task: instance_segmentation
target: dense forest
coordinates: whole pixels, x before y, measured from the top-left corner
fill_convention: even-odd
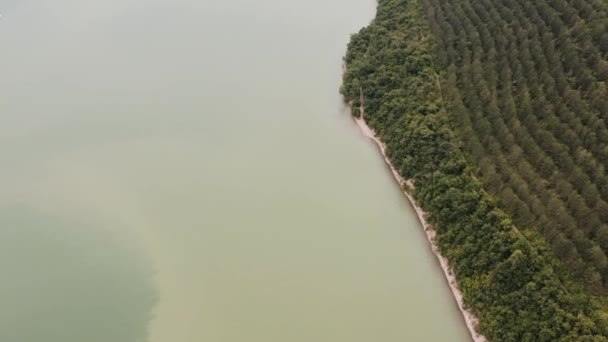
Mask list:
[[[597,294],[608,293],[608,186],[608,176],[604,167],[608,164],[608,60],[608,3],[594,0],[545,0],[541,1],[511,0],[498,1],[494,0],[427,0],[423,3],[438,43],[438,58],[447,71],[444,95],[449,99],[454,122],[468,155],[477,166],[488,191],[498,197],[518,227],[532,228],[542,233],[567,268]]]
[[[447,258],[463,292],[465,303],[480,319],[479,331],[492,341],[608,341],[608,257],[608,176],[605,171],[608,157],[608,3],[597,0],[379,0],[376,20],[352,37],[345,60],[346,70],[341,91],[357,117],[363,107],[365,119],[387,145],[387,155],[402,175],[415,181],[414,195],[437,232],[437,245]]]

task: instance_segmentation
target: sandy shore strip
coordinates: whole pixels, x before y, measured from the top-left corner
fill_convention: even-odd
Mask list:
[[[425,218],[426,214],[418,205],[410,193],[404,190],[404,193],[412,204],[423,227],[432,250],[438,260],[460,310],[463,316],[469,331],[474,342],[487,342],[486,338],[477,332],[475,328],[479,320],[468,310],[464,307],[462,294],[459,288],[454,275],[451,271],[447,259],[441,255],[438,249],[434,243],[436,233],[428,223]],[[378,146],[386,163],[390,168],[394,177],[398,182],[402,189],[404,184],[413,190],[413,181],[405,179],[398,173],[385,153],[386,146],[377,136],[375,132],[366,123],[363,117],[363,111],[362,109],[360,118],[353,117],[364,136],[374,141]]]

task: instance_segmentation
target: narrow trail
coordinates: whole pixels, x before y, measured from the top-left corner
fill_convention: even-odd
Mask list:
[[[476,327],[479,321],[477,317],[469,310],[464,305],[463,296],[458,286],[455,276],[450,269],[448,259],[442,256],[434,242],[436,236],[436,232],[426,220],[426,213],[418,205],[414,198],[409,192],[404,190],[404,184],[410,189],[414,189],[414,184],[412,179],[405,179],[399,174],[386,154],[386,146],[378,137],[373,129],[368,126],[364,118],[364,99],[361,90],[361,98],[360,117],[353,117],[360,130],[364,136],[372,140],[377,144],[384,159],[403,192],[410,202],[413,207],[424,230],[433,253],[437,258],[460,311],[462,314],[472,339],[475,342],[488,342],[485,337],[477,332]]]

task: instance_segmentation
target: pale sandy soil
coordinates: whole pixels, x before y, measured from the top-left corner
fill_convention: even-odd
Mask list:
[[[475,328],[479,320],[468,310],[464,307],[462,294],[459,288],[454,275],[451,270],[447,259],[441,255],[437,247],[434,242],[435,236],[435,232],[425,219],[426,214],[417,204],[413,197],[406,190],[404,192],[414,208],[423,227],[432,250],[438,260],[460,310],[465,320],[468,329],[474,342],[487,342],[486,338],[478,333]],[[363,117],[363,108],[361,108],[361,114],[360,118],[354,118],[363,135],[374,141],[379,147],[386,163],[390,168],[394,177],[398,182],[402,189],[405,183],[410,189],[414,189],[413,181],[404,179],[396,170],[388,158],[385,153],[386,146],[377,136],[373,130],[367,125]]]

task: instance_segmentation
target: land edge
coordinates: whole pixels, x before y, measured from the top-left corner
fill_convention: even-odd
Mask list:
[[[413,181],[409,179],[405,179],[399,174],[386,154],[386,146],[377,136],[375,131],[368,126],[364,118],[364,111],[362,104],[360,117],[351,116],[364,136],[374,141],[379,148],[385,162],[389,167],[395,179],[399,184],[401,189],[412,205],[423,228],[432,251],[438,260],[444,275],[452,292],[453,296],[464,319],[472,339],[475,342],[487,342],[487,338],[476,331],[476,327],[479,322],[478,318],[469,310],[464,305],[462,293],[458,286],[455,276],[451,270],[447,258],[442,255],[435,243],[436,232],[426,220],[426,212],[419,206],[413,197],[404,187],[404,185],[410,189],[414,189]]]

